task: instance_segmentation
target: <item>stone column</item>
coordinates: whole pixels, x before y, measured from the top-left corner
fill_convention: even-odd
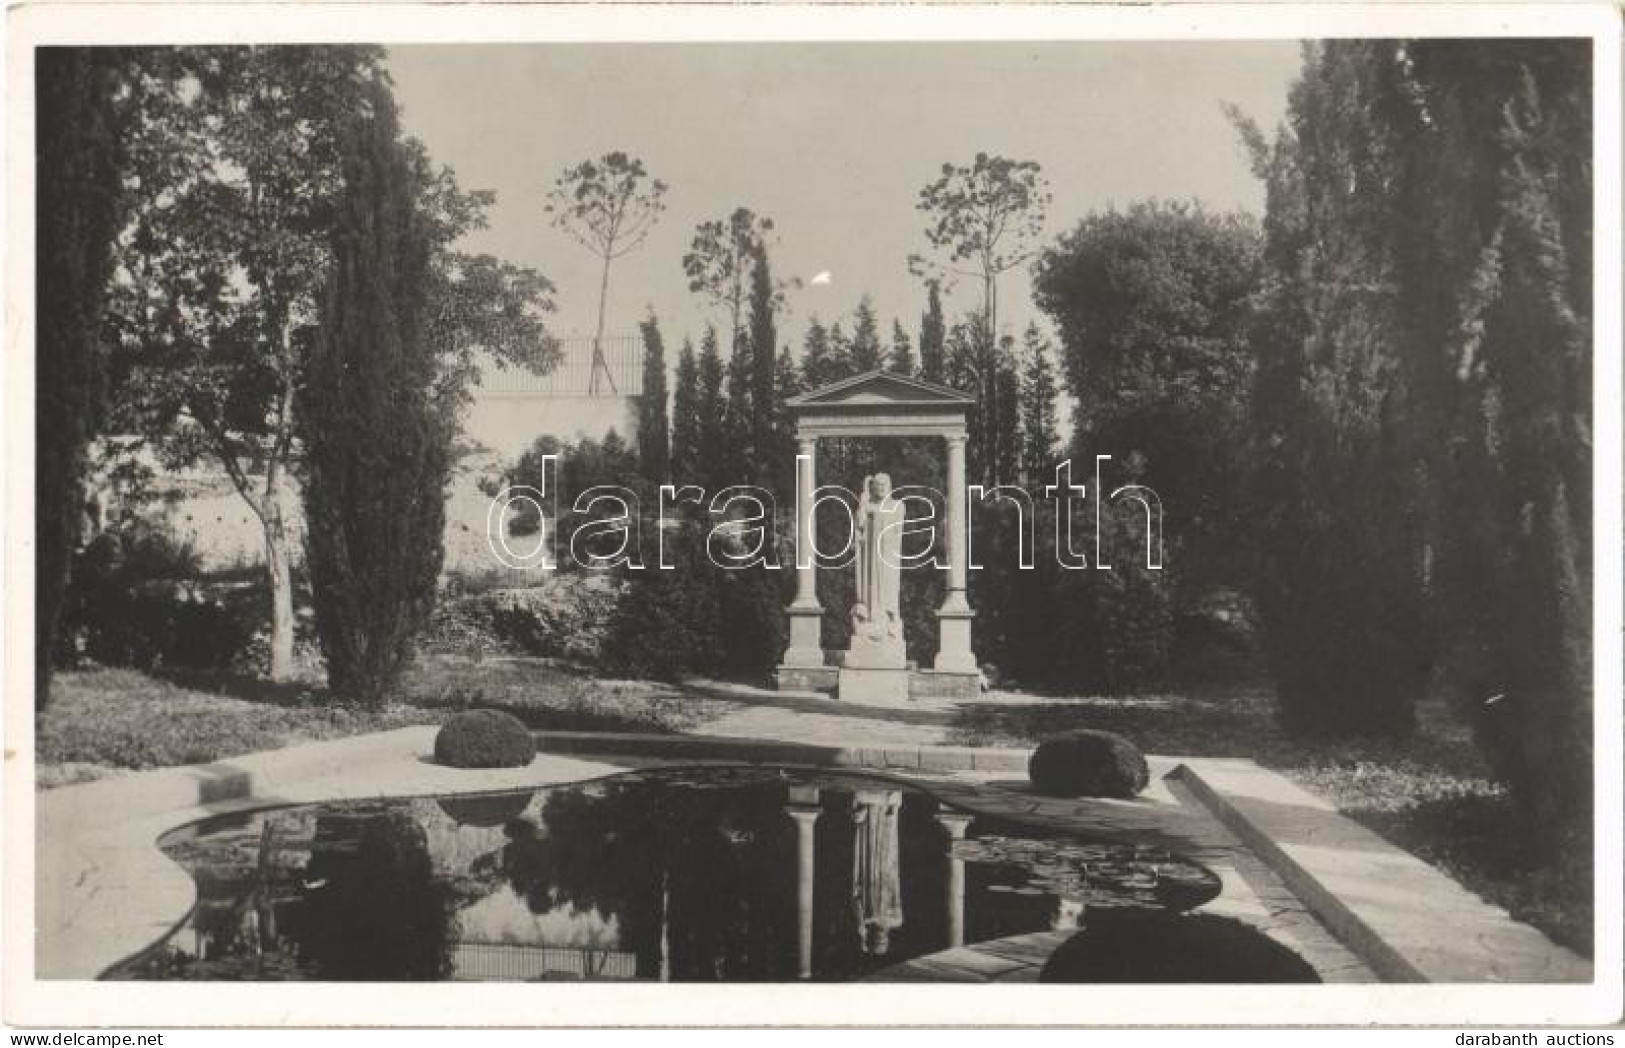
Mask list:
[[[964,839],[971,817],[962,813],[939,811],[935,817],[946,833],[947,874],[945,892],[946,921],[948,949],[964,945],[965,863],[953,855],[954,842]]]
[[[966,596],[968,562],[966,484],[966,434],[959,432],[946,435],[948,466],[947,517],[949,562],[947,593],[939,611],[939,650],[934,665],[937,670],[975,673],[978,667],[971,646],[970,624],[973,613]]]
[[[782,665],[797,668],[821,668],[824,664],[821,634],[821,611],[816,592],[816,570],[813,554],[815,540],[813,503],[816,472],[817,437],[798,435],[799,454],[796,471],[795,544],[797,586],[795,598],[787,610],[789,621],[789,642]]]
[[[818,790],[792,787],[787,812],[796,824],[797,838],[797,976],[801,979],[811,979],[812,973],[815,848],[815,828],[821,809],[818,805]]]

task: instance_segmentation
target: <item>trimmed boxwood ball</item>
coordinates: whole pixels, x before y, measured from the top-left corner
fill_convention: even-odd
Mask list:
[[[528,728],[516,717],[502,711],[481,709],[457,713],[443,725],[435,738],[434,755],[438,763],[460,768],[488,768],[521,767],[528,765],[536,754],[535,742]]]
[[[1149,784],[1149,771],[1145,758],[1135,746],[1122,736],[1106,731],[1079,729],[1044,739],[1029,759],[1029,778],[1036,791],[1047,796],[1133,798]]]

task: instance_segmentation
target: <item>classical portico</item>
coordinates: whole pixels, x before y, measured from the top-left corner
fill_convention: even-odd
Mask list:
[[[780,689],[832,691],[840,675],[839,653],[825,653],[822,635],[822,609],[817,598],[814,547],[819,440],[829,438],[925,437],[942,439],[947,462],[946,519],[948,566],[945,598],[938,611],[939,649],[930,670],[917,670],[906,678],[909,696],[969,697],[979,688],[978,669],[971,643],[972,610],[966,596],[968,553],[966,470],[967,416],[975,401],[971,396],[941,385],[877,369],[832,383],[790,399],[785,403],[794,420],[797,445],[795,531],[797,588],[789,608],[789,643],[777,676]],[[913,483],[913,478],[893,478],[899,484]]]

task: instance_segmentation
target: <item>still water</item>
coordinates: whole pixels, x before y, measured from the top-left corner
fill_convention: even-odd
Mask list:
[[[958,810],[887,779],[773,768],[692,768],[630,773],[586,784],[471,797],[321,804],[215,818],[172,832],[159,843],[198,882],[199,900],[187,923],[161,944],[110,973],[111,978],[223,980],[463,980],[630,979],[673,981],[851,980],[953,946],[1039,931],[1085,929],[1091,918],[1168,920],[1217,896],[1221,883],[1210,871],[1155,847],[1070,836]]]

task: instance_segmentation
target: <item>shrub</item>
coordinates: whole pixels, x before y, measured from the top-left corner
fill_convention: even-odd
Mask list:
[[[1149,784],[1149,770],[1144,757],[1132,743],[1116,733],[1086,729],[1079,729],[1046,739],[1039,744],[1029,761],[1029,777],[1036,790],[1045,795],[1063,797],[1083,796],[1132,798]]]
[[[515,716],[496,710],[472,710],[453,715],[436,735],[434,753],[437,763],[460,768],[488,768],[521,767],[528,765],[536,755],[535,743],[528,728]]]
[[[250,587],[195,582],[199,560],[190,546],[139,522],[121,530],[103,532],[77,558],[62,626],[59,656],[67,662],[80,653],[101,664],[149,669],[161,665],[213,670],[227,666],[248,646],[264,599]]]

